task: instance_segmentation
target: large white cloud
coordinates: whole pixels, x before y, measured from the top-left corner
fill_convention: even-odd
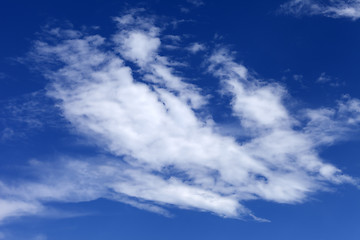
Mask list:
[[[37,41],[31,57],[42,63],[57,63],[54,69],[43,69],[44,76],[50,80],[48,95],[57,100],[64,116],[81,135],[85,136],[112,157],[100,157],[96,159],[75,159],[68,157],[50,164],[33,161],[32,166],[40,177],[32,182],[18,181],[14,184],[2,183],[0,189],[5,197],[0,204],[10,206],[10,211],[0,212],[0,219],[27,214],[41,214],[44,209],[43,203],[54,201],[67,202],[77,202],[93,200],[102,197],[131,204],[138,207],[164,214],[169,214],[163,207],[169,205],[212,212],[221,216],[237,218],[254,215],[242,204],[247,200],[261,199],[281,203],[296,203],[305,201],[310,194],[320,190],[324,190],[332,184],[355,183],[355,179],[342,173],[338,168],[323,161],[318,154],[318,146],[332,144],[346,136],[349,129],[359,125],[360,117],[360,100],[349,98],[342,100],[333,108],[305,109],[295,115],[283,104],[287,93],[285,87],[259,80],[250,74],[246,67],[236,62],[226,49],[215,49],[208,59],[203,59],[208,67],[204,71],[218,79],[222,92],[231,98],[230,106],[234,116],[238,118],[238,128],[249,137],[244,141],[240,141],[234,136],[223,134],[210,116],[196,113],[210,108],[207,102],[208,96],[199,87],[187,82],[177,74],[169,58],[161,55],[161,29],[155,26],[151,18],[141,18],[134,12],[115,19],[120,30],[109,40],[97,35],[87,35],[74,31],[56,31],[56,35],[62,38],[52,43]],[[114,50],[105,50],[111,43]],[[135,79],[133,71],[137,72]]]

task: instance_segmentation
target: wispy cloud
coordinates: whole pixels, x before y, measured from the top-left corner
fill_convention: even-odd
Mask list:
[[[281,5],[280,10],[281,12],[297,16],[306,15],[322,15],[327,17],[336,18],[349,18],[353,20],[356,20],[360,18],[360,0],[328,0],[324,1],[312,0],[292,0],[288,2]]]
[[[52,42],[36,41],[32,55],[34,61],[58,63],[53,68],[43,69],[44,76],[50,80],[47,94],[56,100],[65,117],[81,135],[85,136],[107,153],[107,157],[77,159],[66,157],[52,163],[32,162],[30,167],[37,177],[32,181],[19,180],[10,184],[4,180],[0,186],[0,191],[4,197],[0,203],[0,219],[27,214],[41,214],[45,207],[44,203],[53,201],[68,202],[79,202],[104,198],[127,203],[140,208],[168,215],[167,206],[172,206],[211,212],[221,216],[235,218],[251,217],[260,221],[266,221],[255,216],[243,205],[246,201],[259,199],[281,203],[299,203],[307,200],[310,194],[327,189],[331,184],[356,183],[355,179],[342,173],[340,169],[323,161],[319,156],[319,146],[333,144],[360,124],[360,100],[345,98],[332,108],[308,109],[295,113],[286,107],[285,100],[288,94],[284,86],[260,80],[253,76],[244,65],[237,63],[226,48],[216,48],[206,53],[211,56],[204,60],[207,73],[218,79],[222,93],[230,97],[229,105],[234,116],[238,118],[238,129],[249,137],[244,141],[218,131],[218,125],[208,113],[208,94],[198,86],[185,80],[168,57],[161,55],[161,29],[155,25],[152,18],[140,17],[136,11],[114,19],[119,29],[110,40],[98,35],[86,35],[79,32],[69,35],[64,31],[60,38]],[[324,131],[327,124],[331,126],[330,130]],[[109,45],[114,47],[106,50]]]
[[[57,127],[62,121],[59,110],[54,106],[54,102],[45,95],[45,91],[39,91],[27,94],[9,99],[0,101],[0,126],[2,129],[0,132],[0,141],[6,141],[25,137],[26,135],[31,133],[44,127]]]
[[[204,45],[200,43],[192,43],[187,49],[192,53],[194,54],[200,51],[204,51],[206,49],[205,45]]]
[[[201,6],[205,4],[202,0],[188,0],[186,1],[196,6],[197,7]]]
[[[324,72],[322,73],[321,73],[317,80],[317,82],[322,83],[326,83],[331,81],[331,77],[325,74],[327,73]]]
[[[328,75],[324,72],[323,73],[322,72],[316,81],[317,83],[322,84],[327,84],[333,87],[338,87],[342,85],[344,85],[344,83],[339,81],[339,79],[332,77]]]

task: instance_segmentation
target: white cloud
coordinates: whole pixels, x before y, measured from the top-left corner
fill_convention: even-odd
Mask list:
[[[179,76],[175,76],[167,58],[158,54],[159,47],[161,42],[159,38],[160,30],[159,28],[148,24],[153,21],[146,19],[137,19],[134,17],[130,17],[134,20],[123,20],[129,18],[127,14],[123,17],[116,18],[119,28],[122,29],[113,39],[117,47],[117,51],[127,60],[131,61],[137,64],[144,73],[144,80],[157,83],[157,84],[164,85],[169,89],[178,93],[184,102],[190,101],[193,108],[199,108],[206,102],[206,98],[199,94],[197,89],[194,85],[186,83]]]
[[[318,83],[323,84],[327,84],[333,87],[338,87],[342,85],[344,85],[345,84],[341,82],[336,78],[332,77],[328,75],[324,72],[323,73],[322,72],[316,81]]]
[[[139,64],[144,64],[146,63],[155,57],[154,55],[157,51],[160,45],[160,41],[159,38],[155,38],[143,32],[131,32],[126,35],[121,34],[117,41],[121,42],[121,47],[120,51],[124,53],[124,57],[128,59],[136,62]]]
[[[200,88],[191,83],[185,82],[168,58],[161,55],[161,30],[153,25],[153,20],[144,20],[135,13],[116,18],[119,28],[112,42],[98,35],[74,37],[74,33],[67,39],[54,43],[36,42],[33,56],[39,62],[58,61],[61,67],[44,70],[44,74],[51,82],[48,87],[48,95],[56,99],[66,119],[83,135],[113,157],[97,157],[100,159],[75,159],[69,158],[50,164],[32,161],[32,167],[39,177],[32,182],[19,181],[12,185],[2,182],[0,190],[6,198],[1,201],[14,209],[1,214],[2,218],[24,214],[39,214],[44,203],[53,201],[76,202],[95,200],[101,197],[123,202],[166,215],[170,214],[163,208],[169,205],[187,209],[194,209],[211,212],[221,216],[237,218],[250,216],[260,221],[265,221],[256,217],[243,205],[245,201],[259,199],[283,203],[296,203],[306,201],[309,194],[326,189],[330,184],[355,183],[354,179],[344,174],[336,167],[326,163],[319,157],[318,146],[332,144],[360,122],[359,100],[348,98],[339,102],[337,107],[326,109],[305,109],[300,116],[291,112],[284,103],[287,93],[285,87],[256,79],[245,66],[236,63],[226,49],[216,49],[206,61],[210,73],[219,80],[223,93],[230,96],[232,113],[239,119],[238,130],[247,133],[248,139],[239,143],[236,137],[223,134],[217,130],[217,124],[207,115],[196,113],[207,110],[207,97]],[[103,49],[104,45],[113,43],[115,51]],[[330,131],[323,131],[325,125],[331,123],[333,127]]]
[[[318,77],[317,82],[322,83],[326,83],[331,81],[331,77],[325,74],[327,73],[324,72],[322,73],[320,73],[322,74]]]
[[[360,0],[329,0],[325,1],[309,0],[292,0],[288,2],[283,4],[282,4],[280,8],[282,12],[290,14],[299,16],[300,15],[322,15],[327,17],[336,18],[348,18],[356,20],[360,17]]]
[[[1,199],[0,202],[0,221],[10,216],[12,217],[26,215],[36,214],[40,212],[42,208],[42,206],[36,203],[31,201],[29,202],[10,199]]]
[[[194,43],[192,44],[187,48],[190,52],[194,54],[200,51],[204,51],[206,49],[204,45],[199,43]]]

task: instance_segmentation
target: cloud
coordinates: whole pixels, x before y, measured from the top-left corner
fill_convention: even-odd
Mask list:
[[[316,81],[317,83],[322,84],[327,84],[333,87],[338,87],[342,85],[344,85],[344,83],[339,81],[337,78],[334,78],[328,75],[324,72],[323,73],[322,72]]]
[[[187,2],[188,2],[196,6],[197,7],[199,7],[205,4],[204,3],[202,0],[187,0]]]
[[[327,17],[336,18],[349,18],[353,20],[357,20],[360,16],[360,0],[329,0],[325,1],[309,0],[292,0],[288,2],[281,5],[280,10],[281,12],[297,16],[304,15],[322,15]]]
[[[206,49],[204,45],[199,43],[194,43],[192,44],[187,48],[190,52],[194,54],[200,51],[204,51]]]
[[[190,11],[188,8],[182,7],[181,6],[180,11],[183,13],[189,13]]]
[[[302,82],[304,77],[303,76],[303,75],[298,74],[294,74],[293,77],[294,80],[301,83]]]
[[[12,217],[18,216],[35,214],[39,212],[42,207],[36,203],[30,203],[28,202],[9,199],[5,200],[0,200],[0,220],[2,220],[7,217],[11,216]]]
[[[322,73],[321,74],[317,80],[318,83],[326,83],[331,81],[331,77],[325,74],[327,73],[324,72]]]
[[[169,58],[161,54],[162,35],[160,28],[155,26],[152,18],[140,17],[138,11],[115,18],[119,30],[110,39],[97,35],[86,35],[80,32],[68,35],[65,30],[60,39],[52,42],[36,41],[32,55],[34,61],[40,63],[54,63],[52,67],[43,68],[42,72],[50,82],[47,88],[47,95],[56,100],[64,116],[72,125],[76,131],[105,152],[106,156],[76,158],[64,156],[59,160],[46,163],[37,161],[30,162],[29,171],[34,173],[33,180],[19,180],[10,184],[4,179],[0,185],[0,191],[4,197],[1,203],[9,209],[0,214],[2,220],[12,216],[42,213],[47,202],[79,202],[105,198],[130,204],[140,208],[166,215],[171,215],[166,208],[170,206],[210,212],[224,217],[235,218],[251,217],[259,221],[267,221],[256,216],[243,204],[251,200],[263,200],[291,204],[306,201],[309,195],[322,190],[326,190],[334,184],[349,183],[356,184],[356,180],[342,173],[340,169],[319,158],[319,146],[334,144],[348,134],[349,130],[357,128],[360,121],[359,100],[346,97],[332,108],[308,109],[295,113],[286,107],[285,100],[288,94],[284,86],[257,79],[244,65],[237,63],[226,48],[215,48],[205,60],[207,74],[218,80],[222,93],[230,98],[229,106],[233,115],[238,119],[237,128],[247,136],[245,140],[223,133],[208,111],[211,107],[208,102],[208,96],[221,97],[215,93],[207,93],[198,86],[186,80]],[[326,124],[331,126],[330,130],[324,131]]]
[[[54,105],[54,102],[45,95],[45,91],[39,91],[5,100],[0,101],[0,125],[2,129],[0,132],[0,142],[12,141],[21,138],[23,138],[32,133],[46,127],[57,127],[64,120],[60,118],[60,113]]]

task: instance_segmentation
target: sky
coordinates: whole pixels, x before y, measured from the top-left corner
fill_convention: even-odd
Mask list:
[[[331,240],[340,239],[357,240],[359,235],[360,209],[360,137],[360,69],[356,63],[360,58],[360,0],[328,0],[220,1],[188,0],[110,1],[90,0],[86,1],[2,0],[0,11],[0,239],[19,240],[66,240],[221,239]]]

